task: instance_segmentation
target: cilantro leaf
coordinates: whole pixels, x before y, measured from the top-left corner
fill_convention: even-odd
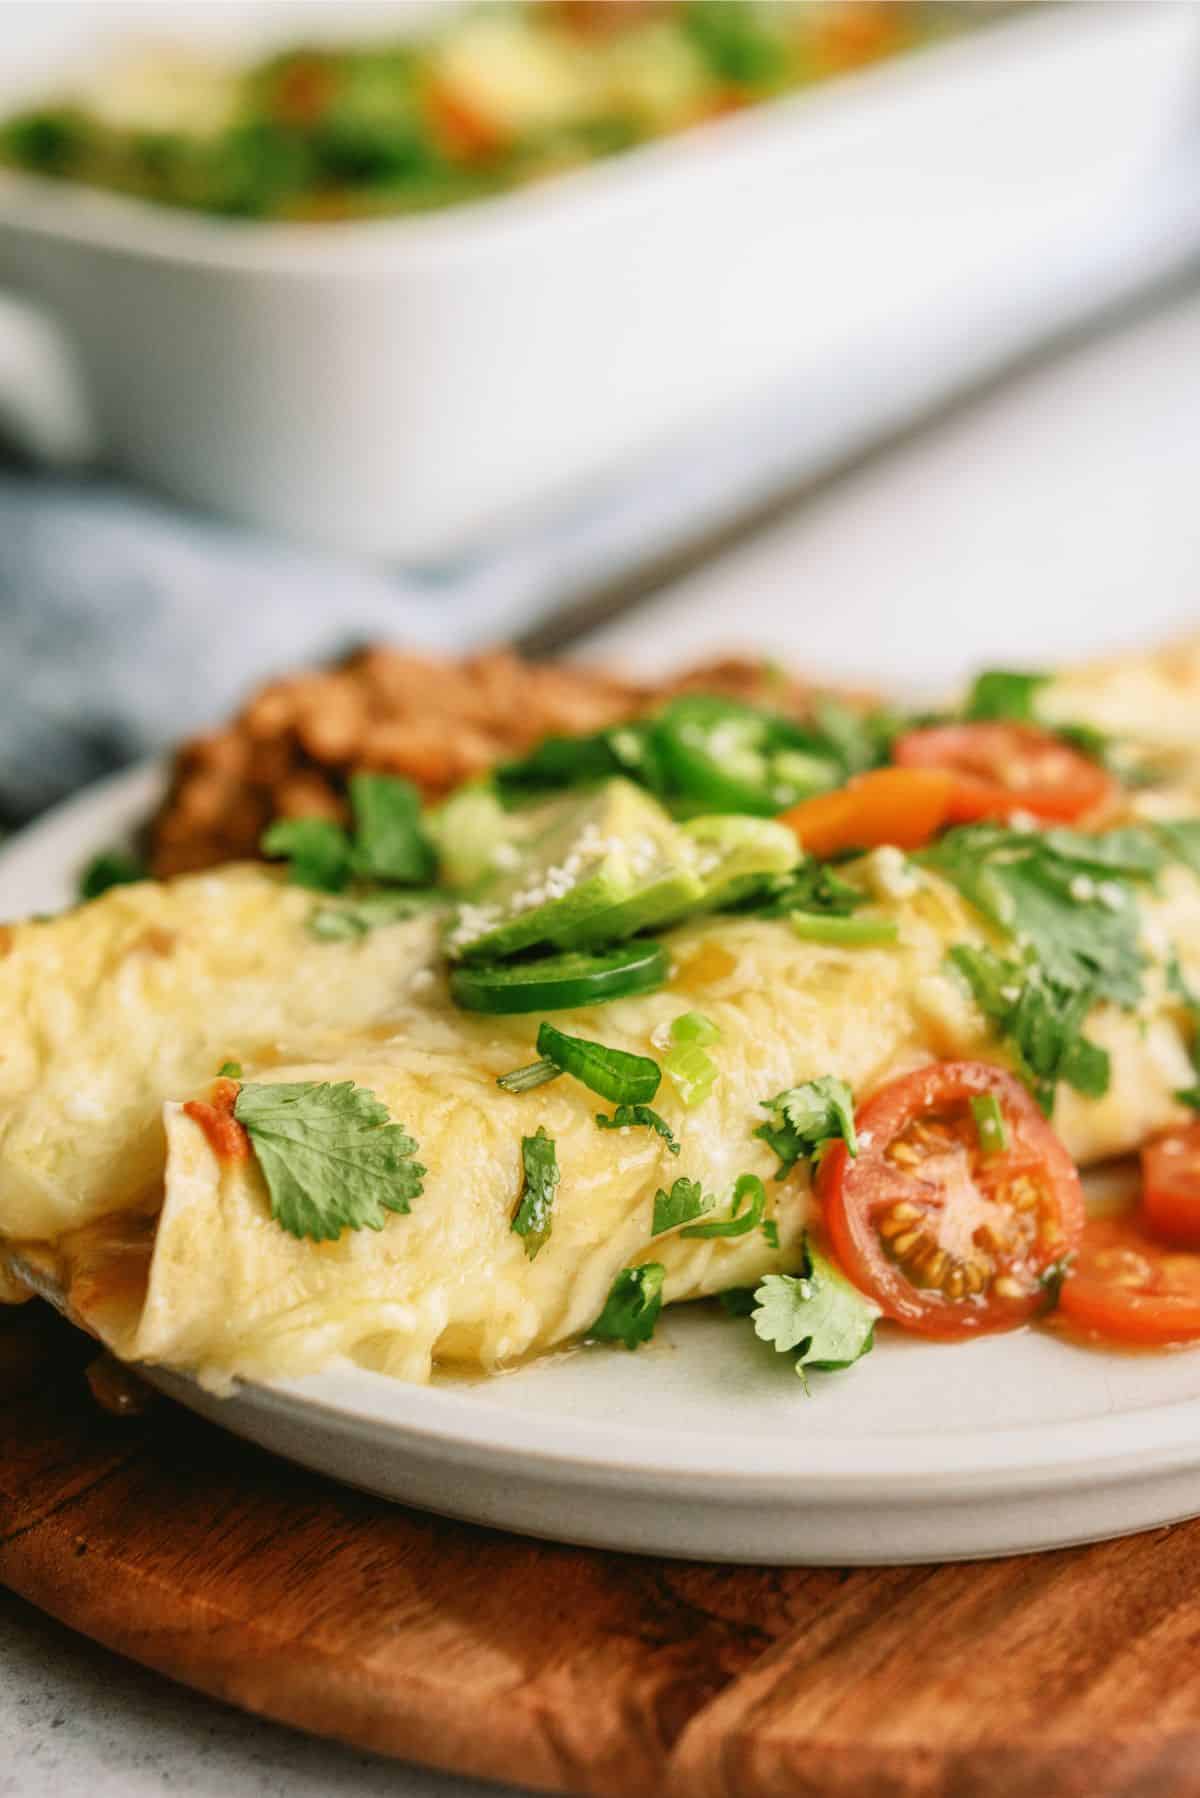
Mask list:
[[[774,1179],[783,1180],[801,1158],[817,1160],[830,1140],[845,1140],[851,1157],[858,1154],[852,1095],[844,1082],[834,1076],[824,1076],[785,1091],[762,1103],[762,1107],[768,1114],[768,1121],[753,1132],[754,1136],[766,1142],[780,1159]]]
[[[269,1193],[272,1217],[291,1234],[320,1241],[336,1240],[344,1229],[382,1229],[388,1212],[408,1213],[411,1199],[421,1193],[425,1168],[411,1158],[417,1146],[371,1091],[347,1081],[337,1083],[243,1084],[234,1105],[234,1115],[247,1131]]]
[[[555,1143],[540,1125],[534,1136],[521,1138],[523,1190],[512,1220],[512,1230],[524,1238],[526,1254],[532,1261],[550,1235],[555,1192],[560,1180]]]
[[[713,1201],[702,1194],[700,1183],[681,1177],[674,1182],[669,1193],[659,1188],[654,1200],[652,1235],[656,1236],[675,1229],[702,1215],[712,1208]]]
[[[1041,833],[1042,849],[1070,864],[1073,879],[1082,874],[1098,877],[1116,876],[1134,880],[1153,880],[1170,857],[1160,838],[1159,830],[1138,825],[1113,828],[1102,834],[1086,833],[1060,827]]]
[[[260,846],[266,856],[287,858],[289,862],[289,879],[295,884],[320,891],[339,892],[349,883],[353,869],[353,854],[349,838],[341,826],[328,819],[310,817],[276,820],[264,833]]]
[[[433,879],[436,867],[434,853],[420,825],[421,798],[416,786],[398,777],[360,772],[349,779],[349,794],[355,822],[354,859],[356,872],[364,878],[403,885],[424,885]]]
[[[275,820],[262,836],[260,846],[265,856],[286,858],[290,861],[289,876],[293,883],[326,892],[342,892],[354,877],[397,885],[421,886],[432,882],[436,871],[435,855],[420,825],[420,795],[411,783],[392,776],[362,773],[350,777],[349,788],[354,821],[353,836],[333,820],[313,817]],[[337,936],[339,925],[323,926],[324,934]]]
[[[753,1314],[756,1302],[753,1288],[736,1287],[727,1289],[716,1295],[717,1301],[728,1316],[738,1318],[746,1318]]]
[[[778,1246],[778,1232],[776,1222],[764,1218],[767,1196],[762,1181],[754,1174],[743,1174],[735,1183],[729,1215],[704,1223],[692,1223],[680,1231],[681,1238],[690,1239],[733,1238],[749,1234],[755,1228],[761,1226],[770,1246]]]
[[[1081,839],[1070,832],[1023,833],[987,823],[954,829],[918,859],[950,881],[970,903],[1032,955],[1046,981],[1067,995],[1087,991],[1092,1000],[1107,999],[1129,1008],[1140,998],[1142,964],[1134,883],[1152,878],[1153,853],[1145,846],[1150,834],[1125,830]]]
[[[115,886],[134,883],[148,878],[148,871],[140,858],[127,851],[115,850],[99,853],[88,862],[79,877],[78,892],[81,901],[90,901]]]
[[[1035,962],[1006,959],[988,947],[960,944],[951,947],[950,960],[965,977],[979,1008],[1011,1050],[1018,1072],[1030,1087],[1047,1116],[1052,1111],[1056,1086],[1061,1079],[1085,1096],[1100,1097],[1109,1089],[1110,1063],[1107,1051],[1081,1034],[1093,1003],[1094,991],[1088,984],[1073,988],[1050,981]]]
[[[633,1127],[644,1127],[658,1134],[665,1142],[670,1153],[674,1156],[680,1155],[681,1146],[667,1122],[646,1104],[623,1104],[618,1106],[611,1116],[601,1113],[595,1114],[595,1122],[600,1129],[617,1130]]]
[[[756,1290],[753,1323],[756,1334],[782,1353],[796,1352],[796,1369],[803,1379],[806,1370],[835,1371],[848,1367],[871,1350],[879,1308],[847,1280],[843,1274],[805,1239],[803,1271],[797,1275],[767,1275]]]
[[[243,1070],[241,1063],[227,1059],[218,1070],[218,1078],[230,1078],[241,1082]]]
[[[651,1339],[662,1304],[661,1293],[666,1271],[662,1263],[650,1262],[622,1270],[614,1280],[603,1310],[587,1334],[596,1340],[621,1341],[627,1349],[632,1351]]]
[[[409,919],[434,906],[445,902],[445,894],[434,890],[408,892],[388,891],[374,892],[333,905],[323,905],[314,910],[308,921],[309,934],[326,941],[346,941],[355,939],[378,927]]]
[[[997,670],[981,672],[974,682],[966,703],[965,716],[970,721],[990,721],[994,720],[1032,722],[1036,718],[1035,697],[1051,678],[1046,673]]]

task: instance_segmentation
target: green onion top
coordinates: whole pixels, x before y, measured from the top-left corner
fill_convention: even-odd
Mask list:
[[[654,1060],[565,1033],[543,1021],[538,1033],[537,1048],[540,1056],[614,1104],[646,1104],[654,1099],[661,1081],[661,1070]]]

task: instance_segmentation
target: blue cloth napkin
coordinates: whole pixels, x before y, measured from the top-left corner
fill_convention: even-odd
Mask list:
[[[368,638],[437,642],[439,617],[429,598],[398,577],[321,558],[126,492],[105,482],[67,481],[13,473],[0,476],[0,823],[12,827],[94,778],[164,747],[229,710],[253,684],[284,668],[329,657]]]

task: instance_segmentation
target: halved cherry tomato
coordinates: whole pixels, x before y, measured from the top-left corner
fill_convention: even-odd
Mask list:
[[[1059,1307],[1063,1317],[1093,1336],[1144,1346],[1165,1346],[1200,1339],[1200,1256],[1167,1248],[1150,1238],[1141,1219],[1136,1215],[1089,1220],[1075,1263],[1062,1285]]]
[[[1200,1122],[1168,1133],[1149,1143],[1142,1151],[1143,1200],[1142,1211],[1146,1226],[1153,1235],[1176,1245],[1200,1249]]]
[[[951,808],[953,822],[965,822],[1023,811],[1047,820],[1069,823],[1113,800],[1118,784],[1103,768],[1050,733],[1028,723],[976,722],[914,730],[897,740],[892,754],[896,763],[905,768],[945,769],[958,777]]]
[[[1078,1245],[1085,1221],[1084,1197],[1075,1165],[1025,1087],[1006,1071],[982,1063],[961,1061],[935,1064],[892,1081],[870,1098],[856,1115],[860,1151],[854,1160],[841,1142],[826,1153],[817,1178],[831,1245],[847,1277],[878,1301],[885,1314],[912,1331],[946,1340],[1012,1328],[1029,1320],[1048,1303],[1042,1276]],[[989,1127],[978,1124],[971,1101],[980,1101]],[[1002,1133],[995,1128],[995,1106],[1003,1121]]]
[[[859,776],[840,789],[805,800],[781,815],[780,822],[790,825],[806,852],[825,857],[849,849],[894,845],[903,849],[915,849],[927,844],[948,821],[955,782],[952,776],[940,770],[921,768],[884,768]]]

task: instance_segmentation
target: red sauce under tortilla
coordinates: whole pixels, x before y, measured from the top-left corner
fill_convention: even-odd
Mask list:
[[[209,1102],[189,1101],[183,1107],[184,1112],[197,1123],[204,1132],[215,1155],[221,1160],[236,1161],[249,1159],[250,1145],[248,1134],[234,1116],[233,1111],[240,1088],[236,1080],[222,1076],[214,1082]]]

